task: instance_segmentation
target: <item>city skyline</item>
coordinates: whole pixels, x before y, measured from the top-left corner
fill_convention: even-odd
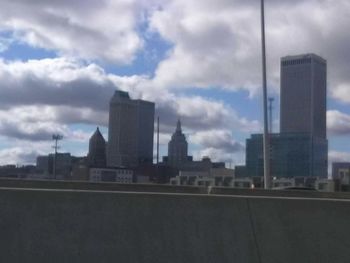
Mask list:
[[[122,3],[117,1],[99,5],[66,2],[27,6],[25,2],[2,1],[1,6],[0,18],[5,26],[0,29],[0,92],[2,107],[0,111],[0,163],[34,163],[37,155],[52,153],[51,134],[60,132],[65,138],[61,143],[62,151],[78,155],[86,155],[88,151],[88,140],[98,125],[107,140],[108,110],[108,101],[117,87],[128,92],[133,99],[145,99],[156,103],[155,117],[160,116],[161,128],[161,156],[166,155],[168,142],[173,131],[176,121],[180,116],[189,144],[189,153],[196,159],[208,155],[214,160],[240,164],[244,162],[244,141],[250,134],[262,131],[260,59],[259,4],[221,1],[213,7],[209,2],[183,1],[171,1],[167,4],[156,1]],[[313,52],[327,59],[329,72],[328,93],[328,129],[330,160],[350,160],[350,146],[347,142],[350,134],[350,88],[347,73],[350,67],[346,45],[347,37],[343,27],[349,19],[345,14],[350,11],[345,1],[330,4],[326,1],[285,1],[281,3],[266,3],[266,18],[269,95],[275,97],[274,130],[279,126],[279,57]],[[16,10],[31,9],[26,16],[19,16]],[[120,15],[125,23],[114,25],[113,21]],[[288,12],[280,13],[282,8],[288,8]],[[53,34],[59,34],[60,39],[55,38]],[[341,19],[328,19],[333,16]],[[77,5],[82,10],[76,11]],[[303,27],[298,20],[303,20]],[[314,16],[308,16],[311,11]]]

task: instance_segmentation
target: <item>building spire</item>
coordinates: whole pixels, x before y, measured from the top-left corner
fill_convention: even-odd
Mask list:
[[[181,133],[182,131],[181,126],[181,122],[179,118],[177,122],[176,132],[177,132]]]

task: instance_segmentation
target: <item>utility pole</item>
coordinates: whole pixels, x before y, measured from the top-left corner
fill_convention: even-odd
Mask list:
[[[54,179],[58,179],[56,177],[56,169],[57,155],[57,151],[60,147],[58,145],[58,141],[63,139],[63,136],[59,134],[54,134],[53,133],[52,138],[55,142],[54,146],[51,147],[54,148],[55,151],[54,156],[54,168],[53,166]]]
[[[268,101],[269,99],[269,133],[272,134],[273,132],[273,103],[274,99],[273,97],[269,97]]]
[[[264,0],[261,0],[261,32],[262,54],[262,73],[263,95],[263,101],[264,123],[263,143],[264,165],[264,189],[270,189],[270,180],[271,182],[270,173],[270,162],[269,153],[270,149],[269,144],[268,121],[267,106],[267,91],[266,56],[265,33],[265,23],[264,4]]]

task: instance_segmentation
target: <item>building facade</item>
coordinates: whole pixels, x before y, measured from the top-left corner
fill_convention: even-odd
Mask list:
[[[107,151],[107,166],[112,167],[136,167],[142,163],[153,163],[153,144],[154,122],[154,113],[155,105],[151,102],[140,100],[132,100],[127,92],[117,90],[111,99],[109,111],[109,125]]]
[[[346,177],[349,177],[350,173],[350,162],[333,162],[332,165],[332,178],[335,179],[342,179]]]
[[[133,183],[133,171],[128,169],[116,168],[90,168],[89,171],[89,180],[92,182],[108,182],[127,183]]]
[[[327,177],[327,142],[328,141],[316,138],[312,138],[309,133],[282,133],[278,134],[270,134],[270,176],[280,178],[305,177]],[[249,176],[263,176],[263,138],[262,134],[253,134],[250,138],[246,140],[246,174]]]

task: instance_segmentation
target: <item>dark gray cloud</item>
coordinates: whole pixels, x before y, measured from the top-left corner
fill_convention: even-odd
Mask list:
[[[1,136],[23,140],[34,141],[47,141],[52,140],[52,135],[54,132],[47,127],[45,128],[41,128],[34,130],[36,131],[31,132],[20,127],[20,125],[15,125],[14,123],[10,123],[2,122],[0,128],[0,132]]]
[[[117,87],[102,74],[103,80],[97,80],[85,73],[79,73],[79,69],[70,69],[71,64],[62,65],[62,67],[55,68],[50,72],[35,72],[37,64],[31,66],[31,62],[18,65],[19,67],[25,65],[30,67],[24,70],[18,75],[18,71],[12,72],[6,71],[10,67],[16,68],[16,65],[3,65],[0,77],[1,88],[0,91],[0,108],[9,108],[18,105],[41,105],[64,106],[86,107],[93,108],[97,110],[107,110],[109,101]],[[65,78],[64,71],[69,70],[74,76]],[[55,76],[44,75],[45,73],[59,75]],[[53,65],[57,60],[52,60]],[[89,74],[95,74],[92,70]],[[1,72],[1,64],[0,67]]]

